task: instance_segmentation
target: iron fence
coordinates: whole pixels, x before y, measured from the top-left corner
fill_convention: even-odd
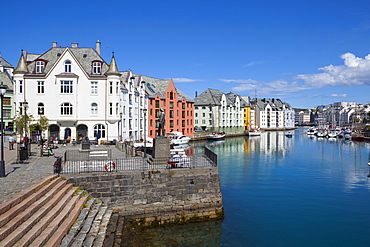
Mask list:
[[[155,170],[178,169],[188,169],[199,168],[214,167],[213,163],[203,156],[191,156],[185,158],[175,159],[171,159],[166,162],[160,163],[152,164],[149,159],[141,158],[116,159],[96,160],[72,160],[66,161],[60,166],[59,173],[64,174],[88,173],[99,172],[114,172],[137,171],[151,171]]]
[[[212,151],[206,147],[204,147],[204,153],[205,157],[207,157],[216,167],[217,165],[217,154],[216,154]]]

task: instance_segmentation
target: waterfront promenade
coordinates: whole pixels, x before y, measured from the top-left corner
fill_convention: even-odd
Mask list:
[[[22,163],[16,163],[17,158],[16,154],[17,150],[8,150],[7,142],[5,142],[4,149],[5,170],[6,176],[5,178],[0,178],[0,203],[4,202],[23,190],[40,181],[48,176],[53,174],[53,165],[55,161],[55,156],[62,156],[66,150],[81,148],[80,145],[73,146],[70,144],[65,147],[61,144],[57,145],[58,148],[53,149],[54,156],[46,156],[40,157],[36,156],[36,152],[40,150],[36,144],[32,144],[31,151],[32,155]],[[122,158],[122,152],[115,148],[115,146],[105,146],[99,146],[99,148],[112,148],[112,156],[115,158]],[[97,147],[91,146],[92,150]]]

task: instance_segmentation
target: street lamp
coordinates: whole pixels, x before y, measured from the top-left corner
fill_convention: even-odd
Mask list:
[[[4,131],[3,112],[3,99],[6,92],[6,88],[1,82],[0,88],[1,106],[1,121],[0,125],[1,139],[1,151],[0,170],[0,177],[5,177],[5,171],[4,152]]]
[[[28,128],[28,119],[27,112],[28,106],[28,102],[25,100],[26,101],[22,102],[22,106],[24,109],[24,121],[25,119],[24,124],[25,124],[24,127],[25,137],[23,141],[24,141],[24,146],[26,150],[27,154],[27,158],[30,152],[29,153],[29,149],[28,144],[29,140],[27,136]]]
[[[147,156],[146,149],[146,119],[147,109],[143,109],[144,117],[144,158],[148,157]]]

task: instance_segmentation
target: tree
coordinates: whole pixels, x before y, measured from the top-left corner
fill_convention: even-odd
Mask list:
[[[19,134],[23,140],[24,135],[25,136],[27,136],[30,131],[30,123],[35,120],[31,114],[22,114],[22,115],[18,112],[17,111],[17,115],[14,120],[16,126],[17,134]]]

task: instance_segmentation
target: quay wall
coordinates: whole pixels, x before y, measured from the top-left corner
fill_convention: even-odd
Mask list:
[[[186,169],[182,168],[165,170],[156,170],[144,172],[99,173],[62,175],[76,186],[84,189],[93,196],[100,199],[116,212],[128,219],[136,221],[138,224],[147,226],[152,225],[160,225],[170,223],[178,223],[200,221],[211,219],[221,219],[224,215],[219,175],[217,166],[212,168],[206,168]]]

